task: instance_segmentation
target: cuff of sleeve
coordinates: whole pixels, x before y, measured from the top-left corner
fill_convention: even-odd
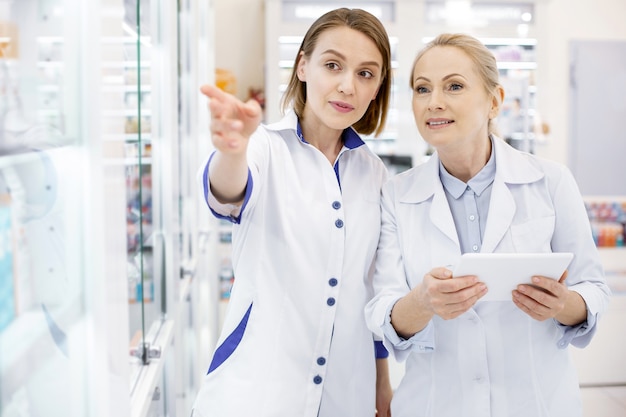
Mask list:
[[[248,179],[243,204],[237,205],[219,202],[211,192],[208,175],[209,166],[213,156],[214,152],[210,157],[205,166],[203,172],[203,186],[204,196],[209,208],[215,217],[229,221],[233,223],[240,223],[241,214],[251,196],[252,188],[252,175],[249,169],[248,172]]]
[[[391,323],[391,309],[389,309],[383,328],[383,332],[386,338],[393,346],[396,350],[403,351],[409,350],[423,353],[433,351],[435,348],[434,335],[434,326],[432,320],[428,323],[426,327],[408,339],[401,338],[394,329]]]
[[[388,350],[385,348],[382,341],[374,341],[375,351],[375,358],[378,359],[383,359],[388,358],[389,354]]]
[[[558,349],[565,349],[571,344],[576,347],[583,348],[589,344],[596,330],[596,326],[597,316],[587,311],[587,320],[575,326],[570,326],[564,325],[555,320],[558,328],[562,330],[563,334],[557,343]]]

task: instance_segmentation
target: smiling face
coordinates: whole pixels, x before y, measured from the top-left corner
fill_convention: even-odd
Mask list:
[[[473,149],[480,148],[489,143],[488,136],[489,120],[497,116],[499,103],[495,96],[489,93],[477,70],[475,62],[462,50],[452,46],[435,46],[429,50],[416,62],[412,76],[413,91],[412,106],[415,120],[420,134],[428,143],[439,151],[472,154]]]
[[[321,129],[341,131],[359,121],[365,113],[371,101],[375,99],[382,79],[383,65],[382,56],[374,42],[364,34],[356,30],[345,27],[336,27],[321,33],[311,56],[303,56],[298,64],[297,73],[299,80],[306,83],[306,103],[302,117],[303,128],[314,134]]]

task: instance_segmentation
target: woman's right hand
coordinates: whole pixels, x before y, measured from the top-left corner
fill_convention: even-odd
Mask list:
[[[397,302],[392,309],[391,316],[391,323],[399,336],[408,339],[425,328],[435,314],[446,320],[456,318],[470,309],[487,291],[485,284],[479,281],[476,276],[452,277],[452,271],[444,267],[439,267],[433,269],[424,276],[423,281]]]
[[[470,309],[481,297],[487,293],[487,288],[485,284],[479,281],[476,276],[472,276],[452,277],[452,272],[446,268],[435,268],[425,275],[421,285],[417,287],[412,291],[417,299],[418,303],[428,309],[433,313],[446,320],[456,318]]]
[[[245,154],[248,145],[248,141],[250,137],[260,124],[262,116],[262,110],[258,102],[251,99],[245,103],[234,96],[221,90],[213,85],[203,85],[199,91],[210,99],[208,106],[211,113],[211,131],[213,144],[217,150],[225,154]]]

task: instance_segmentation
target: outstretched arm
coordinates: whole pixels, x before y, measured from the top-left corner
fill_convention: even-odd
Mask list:
[[[210,99],[208,107],[211,113],[211,129],[212,141],[216,151],[211,161],[209,169],[209,181],[213,194],[220,202],[237,204],[242,202],[248,177],[248,167],[246,153],[250,137],[260,124],[262,113],[260,105],[255,100],[244,102],[212,85],[203,85],[200,91]]]

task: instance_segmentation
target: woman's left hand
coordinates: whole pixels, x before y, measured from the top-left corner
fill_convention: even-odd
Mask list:
[[[536,276],[532,278],[532,285],[528,284],[519,284],[512,294],[513,301],[517,307],[536,320],[541,321],[555,317],[565,309],[567,300],[570,295],[570,291],[567,287],[564,282],[567,275],[567,270],[559,280],[541,276]]]
[[[376,395],[376,410],[375,417],[391,417],[391,412],[390,405],[393,394],[393,390],[389,384],[384,387],[378,387]]]

